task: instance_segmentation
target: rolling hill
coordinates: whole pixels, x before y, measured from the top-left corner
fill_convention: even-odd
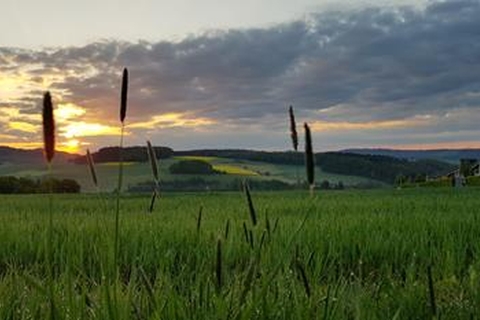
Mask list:
[[[291,152],[272,152],[249,150],[203,150],[175,151],[166,147],[155,147],[160,167],[161,180],[166,190],[178,188],[183,190],[191,184],[197,184],[222,190],[235,188],[238,182],[246,178],[254,182],[267,186],[272,180],[276,181],[275,188],[285,184],[296,185],[304,180],[303,154]],[[381,155],[367,155],[339,152],[316,153],[317,174],[316,179],[318,185],[327,180],[331,184],[340,184],[349,187],[379,187],[393,184],[396,176],[401,175],[413,177],[424,174],[431,176],[444,174],[456,166],[445,162],[425,159],[415,160],[402,159]],[[0,175],[11,175],[35,178],[41,178],[47,173],[41,150],[22,150],[0,147]],[[126,147],[125,168],[125,189],[138,190],[137,186],[151,184],[152,179],[145,147]],[[76,179],[81,185],[83,191],[95,191],[83,156],[69,154],[58,152],[53,167],[54,177]],[[113,191],[116,185],[118,169],[117,160],[118,148],[103,148],[93,154],[101,191]],[[216,169],[224,174],[207,176],[185,175],[174,175],[169,172],[169,166],[183,159],[199,159],[210,163]]]

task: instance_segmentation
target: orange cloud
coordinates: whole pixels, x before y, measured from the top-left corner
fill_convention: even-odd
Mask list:
[[[216,121],[212,119],[200,117],[191,117],[186,113],[167,113],[165,114],[152,116],[150,121],[132,123],[127,127],[132,128],[152,129],[156,128],[187,127],[193,127],[211,125],[216,123]]]
[[[24,88],[28,82],[28,78],[20,75],[4,73],[5,74],[0,74],[0,95],[4,101],[10,102],[20,98],[24,95],[25,91]]]
[[[68,120],[79,117],[85,114],[86,112],[87,111],[83,108],[72,103],[60,103],[55,110],[55,115],[56,119],[60,122]]]
[[[14,130],[16,130],[29,133],[36,133],[39,128],[38,126],[27,122],[17,121],[12,121],[8,123],[9,129]]]
[[[41,142],[10,142],[6,143],[2,143],[1,145],[2,145],[14,148],[27,149],[34,149],[43,148],[43,143]]]
[[[428,116],[418,116],[413,118],[398,120],[382,120],[378,121],[358,122],[347,122],[343,121],[339,122],[317,121],[310,123],[311,128],[316,131],[332,131],[343,130],[341,131],[350,130],[369,130],[390,129],[412,127],[426,124],[429,118]]]

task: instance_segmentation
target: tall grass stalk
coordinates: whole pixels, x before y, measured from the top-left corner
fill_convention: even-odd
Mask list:
[[[89,149],[87,149],[86,157],[87,159],[87,163],[89,167],[90,173],[92,178],[92,182],[93,182],[95,187],[97,190],[97,192],[99,187],[98,185],[98,181],[94,163],[93,158],[91,154]]]
[[[158,170],[157,159],[155,151],[150,142],[150,141],[147,140],[147,152],[150,163],[155,186],[153,192],[151,202],[150,201],[149,213],[152,213],[154,208],[155,199],[159,194],[159,177]]]
[[[118,309],[117,288],[116,287],[119,269],[118,261],[119,251],[119,237],[120,203],[121,193],[123,182],[123,149],[124,139],[125,121],[127,106],[128,80],[128,71],[125,67],[123,71],[121,92],[120,111],[121,130],[119,150],[119,168],[116,203],[115,218],[114,241],[113,274],[114,276],[112,280],[114,284],[113,288],[114,292],[114,301],[117,313]]]
[[[147,139],[147,152],[151,166],[153,178],[154,178],[154,182],[158,185],[159,179],[158,169],[157,160],[156,154],[154,149],[151,143]]]
[[[46,251],[48,267],[48,287],[49,297],[50,319],[55,319],[56,317],[54,294],[54,278],[53,249],[53,201],[52,178],[52,162],[55,152],[55,123],[54,119],[52,98],[50,92],[44,93],[42,116],[43,131],[44,145],[44,154],[47,162],[48,172],[47,180],[49,184],[49,205],[48,231]]]
[[[114,242],[114,265],[116,269],[118,260],[118,255],[119,245],[118,241],[119,235],[119,220],[121,191],[123,182],[123,152],[124,130],[124,124],[122,121],[121,130],[120,146],[119,153],[119,168],[118,179],[116,199],[115,221]]]
[[[222,269],[222,245],[220,237],[217,241],[216,260],[216,267],[215,267],[217,290],[221,290],[223,282]]]
[[[437,308],[435,294],[431,265],[428,265],[427,270],[428,284],[431,313],[433,319],[437,319]]]
[[[148,212],[151,213],[152,213],[154,208],[155,202],[157,195],[157,194],[156,190],[153,190],[151,198]]]
[[[120,112],[121,130],[119,150],[119,164],[118,183],[117,187],[116,208],[115,214],[114,249],[114,262],[115,268],[117,268],[118,258],[119,242],[118,244],[119,232],[119,222],[120,202],[120,198],[123,181],[123,151],[124,137],[125,121],[127,106],[128,80],[128,69],[124,67],[122,79]]]

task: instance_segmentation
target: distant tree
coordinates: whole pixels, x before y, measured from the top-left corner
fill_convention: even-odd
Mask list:
[[[175,174],[199,174],[206,175],[213,174],[217,173],[217,172],[210,163],[200,160],[182,160],[178,162],[173,164],[169,168],[170,173]]]
[[[395,185],[399,187],[402,187],[404,185],[408,182],[408,178],[404,175],[402,174],[398,174],[395,179]]]
[[[147,148],[142,146],[137,146],[133,147],[127,147],[123,148],[123,160],[129,162],[144,162],[148,161],[148,157]],[[92,158],[96,163],[109,162],[115,162],[119,161],[120,147],[105,147],[92,154]],[[171,148],[158,146],[157,147],[153,147],[155,154],[158,159],[163,159],[168,158],[172,156],[174,152]],[[86,156],[78,156],[73,162],[79,164],[83,164],[87,162]]]
[[[322,189],[326,190],[330,189],[330,182],[327,180],[323,180],[320,184],[320,189]]]
[[[7,194],[16,193],[16,189],[17,190],[19,185],[18,178],[11,176],[2,176],[4,177],[0,177],[0,193]]]
[[[19,188],[17,191],[19,193],[26,193],[24,194],[32,193],[36,193],[38,189],[39,185],[38,181],[23,177],[19,177],[21,178],[18,178]]]
[[[477,162],[477,160],[475,159],[461,159],[460,162],[460,174],[464,176],[464,177],[468,177],[473,175],[473,167]]]
[[[57,190],[58,193],[79,193],[81,189],[81,187],[78,182],[72,179],[63,179],[58,182],[59,186]]]
[[[422,183],[426,181],[426,175],[424,174],[417,174],[415,177],[415,183]]]

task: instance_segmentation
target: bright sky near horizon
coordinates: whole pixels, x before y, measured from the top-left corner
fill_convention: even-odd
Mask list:
[[[480,2],[473,0],[379,1],[367,0],[334,1],[310,0],[207,0],[203,1],[103,0],[66,1],[62,0],[3,0],[0,39],[0,145],[29,148],[41,147],[40,107],[42,94],[46,89],[52,91],[56,112],[60,149],[74,152],[118,144],[118,101],[121,69],[125,66],[130,69],[129,108],[127,118],[127,145],[143,144],[146,139],[178,149],[201,148],[246,148],[286,150],[290,148],[286,110],[290,104],[294,105],[299,126],[306,121],[312,125],[316,151],[335,150],[352,147],[431,148],[479,147],[480,91]]]

